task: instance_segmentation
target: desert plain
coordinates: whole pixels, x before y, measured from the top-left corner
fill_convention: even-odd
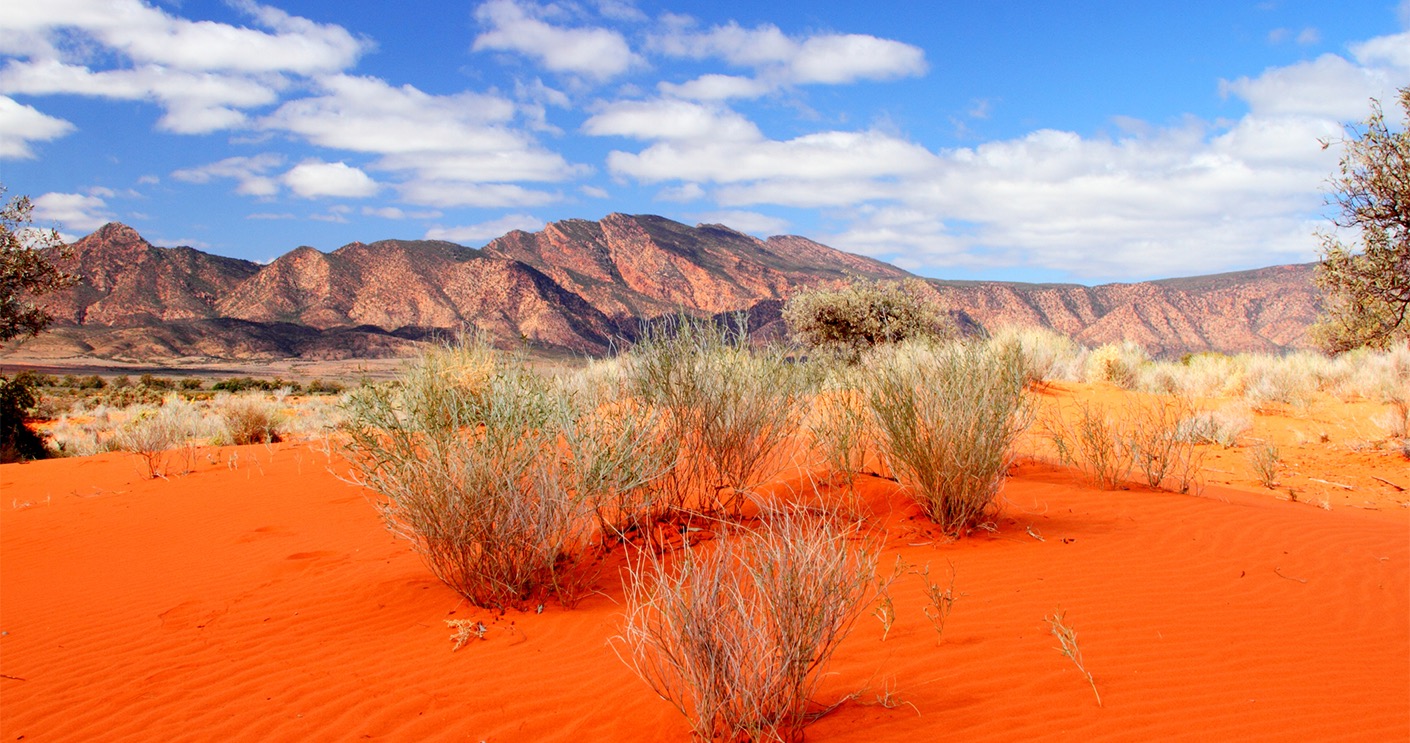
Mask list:
[[[1196,486],[1185,493],[1154,490],[1131,480],[1110,491],[1045,452],[1036,424],[1021,443],[990,528],[953,540],[934,527],[894,481],[863,473],[848,492],[869,536],[881,544],[878,571],[889,571],[898,558],[952,580],[955,600],[942,632],[929,621],[923,584],[909,573],[892,585],[896,619],[887,631],[868,605],[834,656],[816,702],[837,707],[805,729],[807,741],[1020,740],[1406,740],[1410,731],[1410,465],[1376,423],[1387,405],[1318,394],[1301,406],[1256,410],[1245,439],[1275,445],[1281,454],[1277,485],[1263,484],[1246,447],[1203,446]],[[149,478],[134,453],[115,452],[0,466],[0,739],[34,741],[109,740],[672,741],[690,739],[689,722],[636,676],[620,656],[624,601],[621,554],[607,554],[591,592],[572,610],[551,601],[523,612],[477,609],[433,576],[407,543],[386,531],[374,506],[377,495],[354,483],[334,435],[278,443],[192,448],[182,474]],[[1079,404],[1117,407],[1140,395],[1102,383],[1053,382],[1034,391],[1040,413]],[[841,493],[842,487],[802,455],[762,493]],[[1059,611],[1076,636],[1091,683],[1059,647],[1046,619]],[[446,620],[480,621],[485,635],[455,650]]]

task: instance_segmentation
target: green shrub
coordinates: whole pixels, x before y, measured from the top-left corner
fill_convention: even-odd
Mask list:
[[[0,376],[0,462],[8,463],[28,459],[38,459],[46,456],[44,437],[29,425],[33,419],[33,411],[40,401],[36,390],[38,385],[36,376],[28,372],[21,372],[12,377]]]
[[[954,324],[939,305],[922,298],[927,289],[919,282],[907,283],[858,281],[841,288],[812,288],[795,293],[784,306],[783,318],[790,332],[797,341],[811,348],[840,354],[854,363],[866,351],[878,345],[917,339],[940,340],[957,336]]]

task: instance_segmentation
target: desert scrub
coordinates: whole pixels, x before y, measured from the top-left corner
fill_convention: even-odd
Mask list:
[[[1086,381],[1110,383],[1125,389],[1132,389],[1138,380],[1141,367],[1150,361],[1148,355],[1138,344],[1128,340],[1118,344],[1105,344],[1091,351],[1086,360]]]
[[[1032,417],[1024,390],[1026,379],[1022,362],[1015,348],[997,349],[978,342],[940,346],[907,344],[871,359],[873,372],[868,381],[868,398],[878,433],[879,450],[909,494],[944,531],[957,536],[985,521],[993,505],[1012,457],[1013,443]]]
[[[800,430],[814,376],[809,366],[793,362],[781,347],[752,349],[742,315],[728,325],[684,316],[674,316],[647,328],[627,360],[636,398],[661,411],[665,435],[679,446],[676,464],[662,484],[672,509],[696,508],[738,514],[756,487],[783,469],[786,444]]]
[[[249,394],[237,395],[221,394],[215,401],[215,406],[224,425],[228,439],[234,445],[244,445],[262,443],[274,443],[281,440],[281,421],[278,412],[273,404],[262,396]]]
[[[154,478],[174,474],[177,469],[188,470],[192,463],[191,444],[206,429],[201,413],[191,404],[175,395],[168,395],[159,407],[138,406],[128,412],[130,417],[113,432],[111,441],[114,448],[137,455],[147,477]]]
[[[687,717],[699,739],[802,741],[803,728],[817,716],[816,690],[839,643],[847,636],[865,605],[876,566],[876,551],[850,544],[849,533],[828,520],[812,520],[794,513],[768,515],[752,532],[736,526],[724,528],[713,542],[686,546],[671,559],[644,551],[626,572],[626,624],[615,644],[623,658],[652,689]]]
[[[1282,467],[1282,460],[1278,448],[1273,444],[1264,442],[1253,446],[1248,453],[1250,465],[1258,481],[1266,488],[1273,489],[1278,485],[1279,477]]]
[[[1122,405],[1109,408],[1085,404],[1078,405],[1071,418],[1059,412],[1045,420],[1044,425],[1062,463],[1080,468],[1099,489],[1114,490],[1122,486],[1135,472],[1151,488],[1187,492],[1194,486],[1201,456],[1185,426],[1197,413],[1191,402],[1179,396],[1158,395],[1129,401]]]
[[[580,597],[590,577],[585,570],[594,525],[592,506],[603,494],[616,495],[645,479],[656,464],[631,456],[638,439],[616,427],[582,423],[582,407],[519,359],[503,357],[483,342],[464,341],[424,353],[397,383],[365,386],[348,395],[342,429],[356,477],[383,497],[377,505],[390,531],[410,541],[433,573],[471,602],[483,607],[522,607],[551,594],[570,607]],[[613,411],[625,418],[630,411]]]
[[[863,469],[872,446],[871,418],[866,399],[860,391],[862,379],[860,375],[840,368],[813,398],[811,411],[805,427],[811,450],[825,463],[829,472],[850,488]]]
[[[943,340],[958,336],[954,323],[940,306],[926,297],[934,293],[922,282],[875,282],[860,280],[839,288],[814,287],[798,291],[786,302],[781,316],[796,342],[824,354],[833,354],[849,363],[856,363],[864,352],[880,345],[897,343],[912,339]]]
[[[990,336],[989,343],[999,348],[1016,347],[1020,356],[1025,373],[1030,382],[1059,380],[1072,381],[1081,380],[1089,351],[1068,336],[1046,328],[1032,327],[1006,326],[998,329]]]
[[[1222,407],[1214,411],[1202,410],[1196,411],[1180,422],[1176,432],[1182,440],[1196,443],[1215,444],[1227,449],[1237,446],[1240,437],[1251,429],[1253,425],[1252,413],[1246,404],[1240,403]]]

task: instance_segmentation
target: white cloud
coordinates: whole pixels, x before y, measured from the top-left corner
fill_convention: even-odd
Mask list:
[[[57,224],[66,229],[90,232],[113,220],[104,200],[97,196],[73,193],[64,193],[50,192],[32,199],[34,222],[41,224],[49,223]]]
[[[527,214],[510,214],[494,220],[471,225],[452,227],[434,226],[426,232],[426,239],[450,241],[460,243],[484,243],[515,230],[536,231],[543,229],[545,221]]]
[[[62,137],[73,131],[75,127],[66,120],[49,116],[32,107],[20,103],[6,96],[0,95],[0,158],[16,158],[29,159],[35,157],[30,143],[49,141]]]
[[[738,113],[723,108],[667,98],[647,101],[621,101],[604,106],[584,123],[582,128],[585,133],[598,136],[620,136],[640,139],[689,140],[706,142],[735,141],[759,141],[764,137],[754,124]]]
[[[189,183],[204,184],[216,178],[228,178],[237,181],[236,192],[243,195],[263,197],[275,195],[279,189],[278,181],[270,176],[270,172],[284,164],[284,157],[275,153],[263,153],[258,155],[233,157],[199,167],[174,171],[171,175],[173,179]]]
[[[790,224],[787,220],[762,214],[757,212],[736,210],[729,210],[698,214],[693,217],[701,223],[712,224],[722,224],[735,230],[763,237],[782,234],[788,230]]]
[[[670,187],[660,190],[654,198],[659,201],[678,202],[682,203],[699,200],[705,196],[705,192],[702,187],[695,183],[687,183],[677,187]]]
[[[624,72],[640,61],[619,32],[599,27],[567,27],[552,25],[538,16],[544,11],[534,4],[513,0],[491,0],[478,8],[475,15],[488,29],[475,38],[473,50],[496,50],[517,52],[536,59],[548,70],[582,75],[599,80],[609,79]]]
[[[363,207],[361,213],[365,216],[372,216],[390,220],[423,219],[434,219],[443,215],[438,211],[419,211],[409,212],[398,207]]]
[[[120,100],[155,101],[165,112],[158,125],[167,132],[198,134],[243,126],[247,120],[246,110],[271,104],[291,83],[288,76],[330,73],[352,65],[369,46],[340,27],[320,24],[245,0],[233,3],[269,31],[212,22],[181,19],[135,0],[52,0],[6,11],[5,31],[0,34],[0,51],[15,55],[0,75],[0,86],[10,92],[38,95],[71,94]],[[114,55],[129,61],[104,70],[89,66],[89,60],[105,60]]]
[[[0,86],[9,92],[36,95],[71,94],[120,100],[150,100],[158,103],[167,111],[159,122],[160,127],[170,132],[190,134],[204,133],[238,126],[246,120],[242,109],[269,104],[277,100],[276,87],[283,86],[283,81],[257,81],[247,77],[207,72],[192,72],[149,65],[128,69],[99,71],[54,60],[31,62],[11,60],[0,73]]]
[[[820,237],[834,246],[888,259],[911,269],[1023,267],[1097,280],[1186,275],[1281,262],[1306,261],[1315,257],[1314,226],[1321,221],[1322,186],[1339,156],[1319,143],[1342,134],[1341,122],[1365,118],[1370,96],[1389,100],[1393,89],[1410,81],[1410,35],[1398,34],[1351,45],[1349,56],[1328,55],[1220,84],[1223,91],[1248,103],[1248,113],[1232,121],[1205,121],[1191,117],[1163,126],[1132,119],[1115,120],[1114,136],[1086,136],[1070,131],[1042,130],[973,147],[933,151],[898,134],[876,131],[823,131],[783,140],[758,135],[727,138],[710,134],[739,115],[721,105],[671,100],[612,104],[599,110],[583,130],[647,140],[641,150],[611,152],[607,163],[612,174],[646,184],[664,184],[657,197],[709,197],[722,206],[744,208],[767,205],[828,209],[837,231]],[[751,54],[758,65],[787,55],[787,39],[768,30],[735,30],[737,46],[727,45],[728,34],[716,34],[709,51],[738,61]],[[704,37],[677,34],[677,41]],[[736,121],[733,131],[750,131]]]
[[[826,131],[782,141],[761,139],[732,141],[696,140],[657,142],[639,153],[615,151],[608,155],[609,169],[614,173],[647,182],[674,180],[701,182],[736,183],[764,180],[829,181],[887,177],[924,172],[932,168],[936,157],[923,147],[893,136],[873,131],[856,132]]]
[[[664,94],[684,99],[704,101],[721,101],[735,98],[746,99],[757,98],[770,92],[773,87],[762,81],[746,77],[711,73],[703,75],[686,83],[676,84],[664,81],[658,84],[658,89]]]
[[[610,198],[609,192],[605,189],[597,186],[589,185],[584,185],[579,187],[578,191],[589,198],[600,199],[605,199]]]
[[[516,184],[489,183],[485,184],[451,181],[416,180],[397,186],[402,199],[410,203],[441,208],[465,207],[494,208],[537,206],[561,200],[561,195],[525,188]]]
[[[65,33],[79,32],[110,49],[124,54],[139,64],[149,63],[184,70],[222,70],[254,73],[283,72],[310,74],[350,67],[370,45],[338,26],[318,24],[248,0],[238,0],[233,3],[268,31],[206,21],[188,21],[136,0],[47,0],[5,10],[6,32],[0,50],[11,52],[17,49],[29,56],[44,52],[57,55],[54,42]]]
[[[321,80],[322,95],[287,102],[259,123],[262,128],[292,132],[319,146],[383,156],[369,165],[370,169],[394,172],[404,179],[401,193],[415,203],[443,207],[462,199],[480,200],[493,191],[495,206],[544,204],[538,194],[519,187],[518,192],[527,195],[528,202],[498,203],[514,189],[474,189],[474,184],[501,184],[524,181],[549,182],[565,180],[586,172],[585,167],[569,164],[562,156],[537,144],[531,137],[511,126],[516,113],[515,103],[498,96],[468,92],[446,96],[431,95],[411,86],[394,87],[379,79],[338,75]]]
[[[303,198],[333,197],[356,198],[371,196],[379,190],[378,184],[363,171],[344,162],[327,162],[308,160],[297,165],[283,175],[280,180],[295,193]]]
[[[676,17],[665,30],[651,38],[650,46],[664,55],[698,59],[719,58],[734,66],[754,68],[761,80],[774,85],[797,84],[842,84],[865,80],[884,80],[925,74],[927,68],[924,51],[916,46],[868,35],[823,33],[799,39],[788,37],[776,26],[763,24],[752,29],[744,28],[733,22],[698,32],[689,21]],[[719,93],[729,91],[719,80],[701,84],[701,92]]]

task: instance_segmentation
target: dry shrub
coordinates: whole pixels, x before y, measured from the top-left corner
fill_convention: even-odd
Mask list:
[[[639,456],[640,432],[651,426],[595,424],[588,419],[602,420],[597,400],[583,404],[530,370],[523,360],[503,358],[484,343],[465,340],[423,355],[397,384],[363,387],[348,396],[344,426],[351,461],[360,480],[384,497],[378,506],[390,531],[410,541],[434,574],[477,606],[524,607],[550,593],[570,607],[582,596],[592,577],[585,568],[595,522],[591,511],[598,499],[633,489],[656,465]]]
[[[820,456],[830,472],[841,479],[850,488],[863,469],[872,446],[873,437],[867,403],[859,389],[862,381],[856,375],[844,373],[813,397],[813,409],[806,426],[809,443],[813,451]]]
[[[1118,344],[1105,344],[1091,351],[1086,360],[1086,377],[1088,381],[1107,382],[1126,389],[1132,389],[1138,380],[1141,367],[1150,361],[1148,355],[1138,344],[1128,340]]]
[[[217,403],[219,415],[223,422],[230,442],[235,445],[243,445],[263,443],[275,443],[281,441],[281,423],[278,412],[272,404],[261,397],[249,395],[227,396]]]
[[[201,417],[190,404],[170,395],[160,407],[141,406],[131,412],[131,417],[115,430],[111,439],[112,446],[118,450],[131,452],[137,455],[148,478],[162,477],[174,473],[178,468],[187,472],[191,463],[190,441],[200,431]]]
[[[1082,378],[1088,351],[1069,336],[1050,329],[1035,327],[1006,326],[995,330],[990,339],[990,343],[1000,348],[1014,347],[1018,349],[1027,378],[1031,381],[1045,381],[1056,380],[1077,381]]]
[[[666,436],[680,445],[676,465],[663,480],[663,490],[672,508],[681,509],[695,504],[707,510],[723,509],[737,515],[755,488],[782,469],[785,444],[800,430],[811,384],[809,368],[795,363],[779,348],[751,349],[742,315],[731,326],[677,315],[647,328],[628,360],[638,398],[662,411]]]
[[[685,547],[672,562],[648,552],[628,569],[626,622],[618,643],[625,651],[623,658],[649,686],[689,719],[694,733],[701,739],[801,741],[804,727],[822,713],[813,699],[831,658],[861,612],[875,569],[876,551],[848,545],[849,534],[826,520],[812,520],[787,512],[767,518],[752,532],[739,527],[724,528],[714,542]]]
[[[1217,444],[1227,449],[1236,446],[1240,437],[1254,426],[1252,414],[1246,403],[1223,407],[1214,411],[1197,411],[1182,421],[1178,427],[1178,436],[1183,440],[1195,443]]]
[[[1275,445],[1266,442],[1255,446],[1249,450],[1248,455],[1251,467],[1259,482],[1266,487],[1271,489],[1277,486],[1282,466],[1281,454]]]
[[[1113,490],[1122,486],[1135,471],[1150,488],[1187,492],[1194,486],[1201,456],[1195,446],[1196,442],[1183,428],[1197,413],[1189,401],[1180,397],[1157,396],[1141,400],[1134,400],[1113,410],[1084,404],[1078,406],[1074,421],[1069,422],[1060,413],[1044,423],[1063,463],[1081,468],[1098,488]]]
[[[1013,442],[1028,423],[1030,410],[1024,393],[1025,377],[1022,361],[1015,348],[1000,349],[977,343],[943,346],[905,345],[886,355],[873,358],[868,394],[877,427],[880,450],[903,485],[931,519],[948,533],[958,535],[986,521],[1012,458]]]

